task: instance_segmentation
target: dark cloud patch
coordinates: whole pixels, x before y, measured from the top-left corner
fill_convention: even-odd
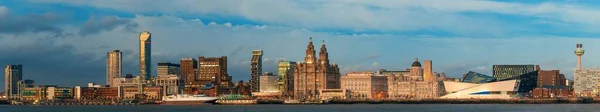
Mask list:
[[[65,36],[63,33],[63,29],[57,26],[61,22],[65,20],[64,15],[60,15],[53,13],[34,14],[24,15],[18,15],[10,13],[9,9],[5,9],[4,13],[0,15],[0,33],[6,34],[10,34],[19,35],[31,32],[33,33],[48,32],[54,34],[53,37]]]
[[[8,64],[23,64],[23,79],[34,79],[38,85],[47,84],[66,86],[83,85],[89,82],[93,82],[103,84],[105,80],[105,59],[93,53],[78,52],[74,46],[70,45],[59,45],[55,43],[55,40],[49,39],[39,39],[29,44],[23,44],[5,47],[0,48],[0,54],[3,58],[0,58],[0,63],[5,65]]]
[[[95,34],[103,31],[107,31],[112,30],[119,26],[124,25],[125,25],[125,30],[126,30],[130,32],[133,32],[137,31],[135,30],[138,26],[138,24],[133,22],[129,19],[120,18],[116,16],[107,16],[99,17],[93,16],[80,28],[79,35],[84,36],[92,34]]]

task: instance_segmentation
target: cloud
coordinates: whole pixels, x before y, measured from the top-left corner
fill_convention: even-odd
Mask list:
[[[546,29],[531,29],[523,28],[522,25],[535,26],[553,25],[558,22],[574,27],[581,27],[586,32],[600,32],[594,29],[600,25],[597,21],[600,17],[600,10],[578,4],[565,4],[555,3],[551,1],[533,4],[513,2],[454,0],[442,3],[433,0],[409,1],[364,1],[344,0],[322,1],[305,1],[283,0],[276,1],[266,0],[244,1],[244,2],[228,0],[212,1],[180,1],[176,2],[166,1],[155,1],[151,0],[143,1],[103,0],[78,1],[66,0],[32,0],[36,2],[64,3],[74,5],[113,9],[136,13],[162,13],[167,14],[180,13],[203,16],[212,15],[228,17],[236,17],[261,24],[278,25],[299,28],[341,30],[354,32],[377,32],[394,33],[427,32],[431,34],[436,33],[469,36],[475,35],[493,37],[499,37],[518,34],[535,33]],[[539,20],[548,20],[554,22],[549,24],[523,24]],[[503,17],[525,18],[529,19],[517,19],[518,22],[505,21]],[[224,26],[231,27],[226,22]]]
[[[60,36],[64,36],[63,34],[63,30],[56,24],[64,20],[63,15],[52,13],[35,14],[21,15],[12,14],[8,8],[4,6],[0,6],[0,22],[0,33],[7,34],[12,34],[16,35],[30,32],[35,33],[45,32],[49,32],[56,37]]]
[[[100,17],[92,16],[81,28],[79,32],[80,36],[85,36],[90,34],[94,34],[98,33],[102,31],[111,30],[115,29],[118,26],[125,25],[127,30],[132,31],[132,32],[137,28],[138,24],[136,23],[132,23],[131,20],[117,17],[118,16],[106,16]]]
[[[1,18],[8,14],[9,12],[8,8],[5,6],[0,6],[0,18]]]

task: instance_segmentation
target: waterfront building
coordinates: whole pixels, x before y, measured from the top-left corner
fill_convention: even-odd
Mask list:
[[[252,92],[259,92],[260,88],[260,84],[259,77],[262,72],[262,59],[263,51],[261,50],[254,50],[252,51],[251,66],[251,76],[249,81],[250,83],[250,87]]]
[[[48,100],[58,100],[73,99],[74,95],[73,88],[69,87],[47,87],[47,94],[46,96]]]
[[[154,83],[157,86],[163,87],[163,90],[165,90],[165,95],[172,95],[179,94],[184,90],[185,86],[184,81],[180,76],[174,75],[159,75],[159,76],[155,78]]]
[[[151,76],[151,33],[147,31],[144,31],[140,33],[139,38],[139,43],[140,69],[140,74],[142,82],[146,82],[146,81],[150,80]]]
[[[280,92],[277,80],[278,80],[278,76],[274,75],[272,74],[274,73],[266,72],[264,74],[260,76],[260,82],[259,84],[260,92]]]
[[[179,76],[180,70],[180,65],[178,64],[166,62],[161,62],[156,65],[158,65],[157,68],[157,76],[165,76],[170,75],[175,76]]]
[[[112,81],[114,78],[118,78],[122,77],[122,52],[119,51],[121,50],[114,50],[112,51],[107,53],[107,57],[106,64],[107,68],[106,69],[106,85],[113,86]]]
[[[576,70],[581,70],[581,56],[584,55],[585,51],[582,47],[582,44],[576,44],[576,51],[575,49],[574,53],[577,57],[577,66]]]
[[[179,91],[183,91],[185,87],[184,79],[182,77],[181,79],[180,70],[180,66],[181,65],[172,63],[164,62],[160,62],[162,63],[158,63],[157,70],[158,76],[154,78],[154,83],[156,86],[160,86],[164,88],[162,89],[165,90],[165,95],[172,95],[182,93]]]
[[[541,99],[545,98],[549,98],[566,97],[572,97],[572,95],[570,91],[567,86],[548,86],[550,87],[535,88],[532,92],[532,97],[538,99],[536,98],[541,98]]]
[[[482,83],[486,83],[496,81],[496,77],[495,79],[494,77],[479,73],[471,71],[467,72],[469,73],[464,74],[464,76],[462,82],[469,83],[475,83],[477,84]]]
[[[196,59],[190,58],[182,58],[180,61],[180,74],[184,80],[185,84],[184,83],[185,89],[185,93],[187,94],[191,94],[195,91],[197,91],[200,86],[200,85],[197,79],[197,72],[198,64]]]
[[[510,78],[515,77],[522,74],[533,72],[539,70],[539,66],[535,65],[493,65],[493,77],[494,77],[498,80],[504,80]]]
[[[559,70],[540,70],[538,74],[537,87],[552,86],[566,86],[566,79],[563,73],[561,75]]]
[[[121,88],[123,99],[136,99],[155,100],[161,100],[164,95],[162,87],[156,86],[143,86],[141,90],[136,87],[123,87]]]
[[[228,94],[233,94],[233,83],[231,82],[232,78],[232,77],[227,74],[227,58],[226,56],[218,57],[210,57],[206,58],[202,56],[198,58],[199,67],[198,65],[198,75],[197,80],[198,80],[196,84],[200,84],[200,90],[206,90],[210,88],[214,88],[216,93],[213,93],[217,95]]]
[[[439,98],[442,99],[508,99],[517,98],[521,95],[518,95],[519,92],[514,88],[520,88],[519,81],[515,80],[507,80],[503,81],[485,83],[481,83],[477,84],[473,83],[458,82],[450,81],[444,81],[444,88],[447,94]]]
[[[45,99],[46,97],[46,89],[41,87],[26,87],[21,89],[21,96],[22,100],[30,101],[41,100]]]
[[[199,62],[198,73],[198,78],[202,85],[200,86],[205,86],[205,88],[207,84],[214,84],[215,87],[231,87],[234,85],[231,81],[232,77],[227,74],[227,58],[226,56],[218,57],[204,57],[202,56],[198,58]]]
[[[342,85],[342,89],[351,91],[351,93],[349,97],[353,98],[362,99],[379,99],[383,98],[387,96],[387,86],[388,88],[387,82],[387,78],[386,76],[378,75],[373,75],[375,74],[369,71],[364,71],[366,72],[351,72],[341,77]]]
[[[573,87],[574,91],[577,96],[587,97],[598,96],[598,92],[600,92],[600,69],[595,68],[597,69],[587,69],[575,70],[574,84]]]
[[[120,98],[119,89],[119,87],[86,87],[76,86],[74,90],[74,99],[79,100],[115,100]]]
[[[388,89],[389,98],[397,99],[401,99],[422,98],[437,98],[442,95],[444,94],[444,87],[443,83],[439,83],[438,81],[430,81],[408,80],[404,80],[402,81],[397,81],[390,87]],[[389,89],[392,88],[394,89]]]
[[[278,63],[278,82],[280,90],[284,96],[292,96],[294,91],[294,78],[293,73],[294,75],[294,70],[296,63],[297,62],[290,61],[286,61],[280,60]]]
[[[417,57],[414,62],[412,64],[410,69],[410,73],[409,78],[413,79],[414,80],[423,80],[423,70],[420,62],[419,61]]]
[[[351,91],[346,89],[320,89],[319,91],[320,99],[348,99],[351,95]]]
[[[398,71],[390,73],[389,71],[385,70],[380,70],[379,72],[387,77],[387,81],[388,85],[387,92],[388,98],[395,99],[399,99],[422,98],[436,98],[445,93],[443,83],[437,80],[438,78],[438,74],[439,73],[435,72],[431,74],[429,80],[424,80],[423,71],[421,64],[416,58],[415,61],[411,64],[411,68],[406,71]],[[430,67],[432,62],[427,62]]]
[[[339,69],[337,64],[330,64],[327,49],[323,40],[320,51],[318,60],[317,61],[315,49],[311,38],[305,52],[306,54],[304,62],[297,63],[294,69],[294,97],[297,98],[310,98],[308,99],[318,98],[320,88],[321,89],[340,89],[340,76]]]
[[[20,93],[19,89],[20,90],[18,83],[18,82],[22,80],[23,71],[22,70],[22,65],[18,64],[19,65],[7,65],[5,68],[5,90],[4,92],[8,99],[15,99],[19,98]]]

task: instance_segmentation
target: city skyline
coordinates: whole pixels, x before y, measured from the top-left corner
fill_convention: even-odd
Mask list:
[[[317,43],[325,39],[332,61],[338,64],[342,75],[352,71],[375,71],[379,69],[402,70],[409,68],[414,58],[429,59],[435,61],[431,71],[444,72],[450,77],[458,77],[470,71],[491,75],[493,64],[531,64],[540,65],[543,70],[559,69],[569,79],[573,79],[573,71],[576,67],[576,58],[572,53],[576,43],[585,44],[586,53],[582,58],[582,68],[594,68],[600,60],[592,58],[600,55],[593,50],[600,46],[592,44],[600,41],[594,36],[600,33],[591,28],[599,24],[584,18],[596,18],[598,9],[583,2],[532,2],[458,1],[454,4],[442,4],[438,7],[432,6],[429,1],[405,3],[401,2],[388,4],[404,4],[394,8],[382,3],[351,3],[344,1],[327,2],[332,6],[309,1],[300,3],[291,1],[277,1],[279,7],[294,6],[290,8],[283,8],[274,14],[261,14],[261,10],[277,9],[277,5],[259,8],[240,9],[240,5],[261,6],[260,2],[254,3],[241,2],[233,3],[214,1],[216,6],[223,6],[227,8],[203,9],[196,9],[179,13],[174,12],[186,9],[174,8],[168,12],[163,9],[146,9],[126,3],[125,6],[88,2],[58,1],[0,1],[0,20],[10,22],[0,23],[0,29],[11,29],[0,31],[2,57],[0,63],[7,64],[23,64],[23,79],[31,79],[41,84],[54,84],[67,86],[80,85],[90,82],[101,84],[106,81],[106,52],[117,49],[123,51],[123,74],[139,74],[138,35],[142,30],[152,32],[152,46],[151,75],[156,77],[156,67],[158,62],[176,62],[185,57],[196,58],[200,56],[215,57],[228,56],[228,71],[235,81],[249,79],[251,51],[255,49],[264,49],[263,72],[277,73],[277,64],[279,59],[290,61],[303,61],[307,39],[312,36]],[[355,10],[357,16],[345,15],[338,17],[326,16],[337,12],[336,7],[342,7]],[[384,11],[366,8],[372,6],[391,10],[405,16],[416,17],[410,18],[393,16]],[[458,8],[461,3],[467,6],[491,4],[497,7],[465,9]],[[403,8],[420,7],[425,9],[423,16],[416,10],[399,11]],[[408,22],[369,18],[361,18],[360,14],[389,19],[412,21]],[[556,11],[561,9],[589,14],[584,16],[575,13]],[[187,3],[164,3],[167,8]],[[314,9],[298,8],[300,4],[318,7]],[[535,12],[535,8],[548,8],[548,12]],[[471,14],[479,17],[469,16],[468,11],[481,12],[485,14]],[[437,13],[442,23],[431,20]],[[139,6],[154,6],[162,3],[143,2],[149,4]],[[529,8],[501,9],[504,7],[533,7]],[[304,17],[296,23],[292,17]],[[329,23],[322,20],[338,20]],[[246,14],[238,10],[249,10]],[[32,27],[18,27],[27,24]],[[537,29],[544,26],[548,29]],[[451,12],[439,11],[447,9]],[[522,19],[527,17],[535,19]],[[531,23],[522,25],[518,23]]]

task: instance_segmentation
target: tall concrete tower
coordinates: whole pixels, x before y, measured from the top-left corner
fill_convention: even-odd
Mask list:
[[[108,85],[113,86],[113,79],[116,78],[121,77],[122,75],[122,52],[119,51],[121,50],[114,50],[112,51],[107,53],[107,59],[106,63],[107,69],[107,73],[106,78],[107,76],[106,83]]]
[[[260,86],[259,76],[262,72],[262,59],[263,51],[261,50],[254,50],[252,51],[251,66],[251,79],[249,80],[250,84],[251,91],[254,92],[259,92],[260,88],[259,84]]]
[[[139,38],[140,45],[139,49],[140,57],[140,76],[141,80],[145,81],[150,80],[151,76],[150,70],[151,68],[151,33],[147,31],[144,31],[140,33]]]
[[[581,57],[584,53],[586,51],[582,48],[582,44],[577,44],[576,46],[576,50],[574,52],[577,57],[577,69],[575,70],[581,70]]]

